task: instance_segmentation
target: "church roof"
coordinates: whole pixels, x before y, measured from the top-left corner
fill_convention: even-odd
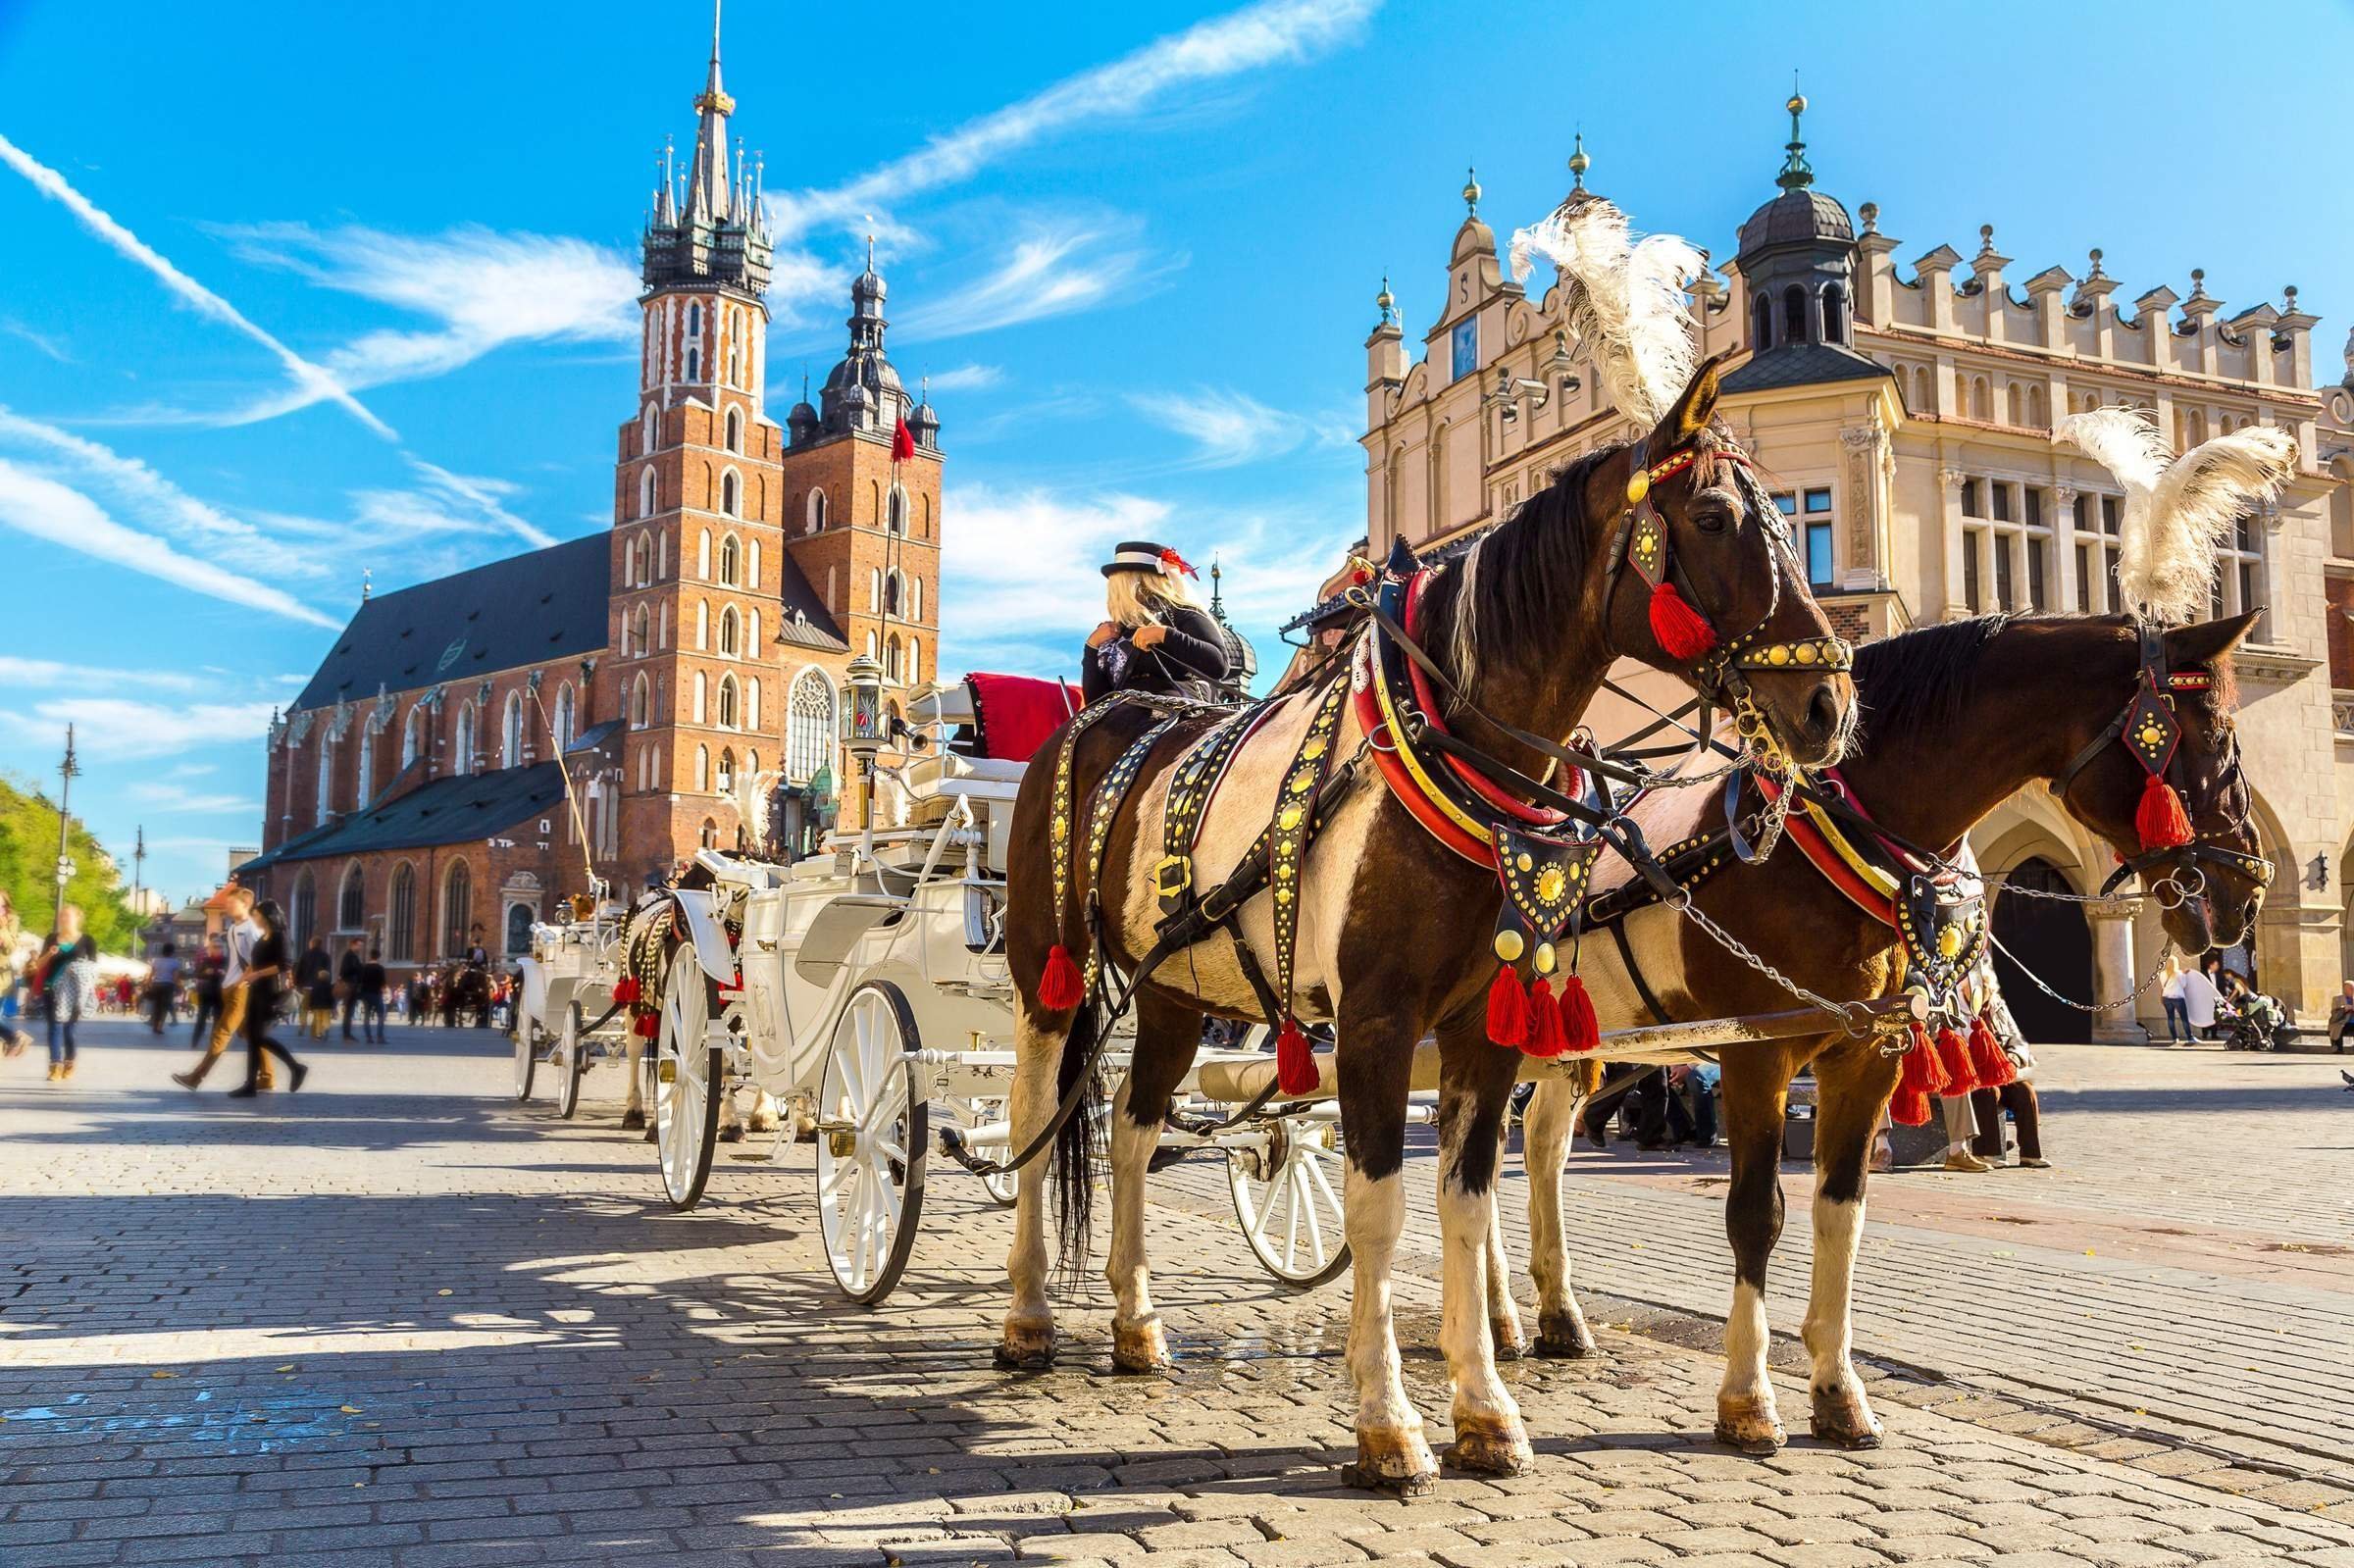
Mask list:
[[[364,603],[290,708],[302,710],[447,682],[478,679],[502,670],[598,651],[608,643],[610,535],[600,532],[373,597]]]
[[[277,863],[476,841],[546,813],[565,799],[563,777],[557,762],[438,779],[367,811],[359,812],[296,837],[235,869],[240,879]]]
[[[1884,377],[1892,374],[1886,367],[1854,350],[1835,344],[1817,342],[1788,342],[1755,356],[1721,378],[1720,390],[1729,393]]]
[[[791,554],[781,552],[779,594],[780,623],[778,634],[782,641],[804,647],[833,652],[846,651],[848,646],[821,597]]]

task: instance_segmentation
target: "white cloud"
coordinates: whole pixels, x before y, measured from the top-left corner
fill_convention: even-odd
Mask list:
[[[303,358],[269,332],[249,320],[221,296],[193,279],[79,193],[57,172],[39,163],[0,134],[0,161],[15,169],[42,194],[64,206],[108,246],[156,277],[170,292],[198,313],[229,326],[272,353],[305,395],[305,401],[333,400],[381,436],[395,438],[395,432],[363,405],[325,369]]]
[[[0,458],[0,524],[128,570],[184,586],[204,594],[324,628],[338,629],[342,624],[312,609],[273,585],[178,553],[168,541],[122,525],[82,492]]]
[[[1094,219],[1071,223],[1034,223],[995,271],[979,280],[945,288],[934,302],[909,313],[899,328],[903,340],[937,340],[1082,311],[1114,297],[1134,298],[1187,260],[1181,255],[1156,261],[1143,249],[1121,248],[1136,230],[1133,222]]]
[[[436,321],[433,329],[374,330],[327,355],[327,365],[343,385],[358,388],[442,376],[510,343],[525,342],[634,342],[638,336],[639,271],[628,257],[576,238],[465,228],[427,237],[402,236],[357,226],[322,230],[303,224],[282,223],[221,228],[244,259],[290,269],[321,285]],[[238,424],[273,418],[318,400],[317,388],[299,387],[219,416],[218,423]]]
[[[999,366],[977,363],[969,363],[944,372],[930,374],[927,379],[930,389],[938,391],[979,390],[995,387],[1003,380],[1003,372]]]
[[[0,321],[0,329],[30,344],[46,356],[60,363],[71,364],[73,360],[62,339],[39,331],[20,322],[10,319]]]
[[[143,519],[230,566],[274,576],[320,576],[326,569],[310,556],[291,551],[253,526],[186,493],[142,461],[123,455],[102,444],[46,424],[23,417],[0,405],[0,443],[13,443],[64,459],[118,498],[135,508]]]
[[[126,791],[128,796],[155,810],[175,814],[203,815],[236,815],[257,819],[263,811],[263,802],[231,793],[192,791],[179,784],[162,781],[143,781],[129,785]]]
[[[76,727],[77,750],[94,758],[134,759],[170,755],[202,746],[230,743],[257,745],[264,737],[274,710],[270,703],[166,705],[120,698],[77,697],[36,703],[30,714],[0,710],[0,724],[28,738],[54,739],[69,722]]]
[[[1321,431],[1318,423],[1305,416],[1279,411],[1242,392],[1203,387],[1189,393],[1131,394],[1129,402],[1150,421],[1186,438],[1198,448],[1193,466],[1213,469],[1233,467],[1290,453]]]
[[[767,201],[772,227],[788,237],[824,224],[859,219],[899,199],[961,181],[1000,158],[1042,138],[1090,121],[1133,117],[1177,88],[1310,56],[1352,35],[1377,7],[1378,0],[1266,0],[1156,40],[1118,60],[1072,76],[1030,97],[955,126],[920,148],[830,190],[770,194]]]
[[[364,489],[351,492],[355,529],[387,531],[405,537],[440,533],[510,532],[537,549],[556,542],[555,537],[507,510],[504,501],[523,492],[516,482],[487,477],[460,475],[412,456],[406,460],[423,482],[414,489]]]
[[[103,668],[85,664],[0,655],[0,687],[38,687],[51,690],[70,689],[155,689],[195,691],[205,688],[206,683],[191,675],[174,671]]]

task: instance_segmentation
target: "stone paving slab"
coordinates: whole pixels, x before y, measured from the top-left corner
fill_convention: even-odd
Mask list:
[[[1170,1377],[1114,1377],[1100,1297],[1070,1310],[1061,1368],[1012,1379],[989,1369],[1009,1218],[952,1173],[942,1173],[908,1281],[881,1310],[841,1303],[816,1259],[806,1149],[770,1164],[723,1160],[704,1209],[680,1217],[660,1203],[645,1145],[619,1134],[601,1100],[571,1125],[502,1100],[506,1059],[479,1036],[398,1035],[390,1052],[324,1052],[310,1091],[244,1106],[155,1087],[179,1058],[100,1028],[78,1078],[57,1090],[16,1062],[0,1075],[0,1563],[460,1564],[600,1563],[862,1565],[1401,1563],[1449,1568],[1663,1562],[1808,1567],[1966,1561],[2055,1564],[2354,1563],[2354,1514],[2296,1488],[2242,1494],[2000,1429],[1979,1407],[1922,1408],[1884,1398],[1890,1445],[1856,1455],[1801,1442],[1766,1461],[1735,1455],[1707,1441],[1717,1363],[1706,1350],[1608,1328],[1598,1359],[1510,1367],[1540,1455],[1533,1473],[1505,1483],[1449,1475],[1433,1499],[1399,1505],[1342,1489],[1334,1466],[1351,1448],[1341,1349],[1347,1284],[1295,1294],[1259,1276],[1226,1221],[1164,1205],[1153,1216],[1160,1290],[1181,1361]],[[1435,1280],[1409,1271],[1399,1292],[1412,1392],[1445,1441]],[[1803,1386],[1784,1381],[1785,1410],[1803,1411]]]

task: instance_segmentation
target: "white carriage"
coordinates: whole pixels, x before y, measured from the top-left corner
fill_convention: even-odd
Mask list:
[[[557,1110],[569,1120],[578,1108],[583,1079],[592,1064],[623,1059],[627,1055],[629,1018],[614,1002],[614,989],[622,978],[622,953],[628,911],[615,902],[592,895],[561,922],[535,924],[530,954],[522,961],[513,1025],[516,1097],[530,1099],[538,1068],[544,1066],[557,1074]]]
[[[829,1265],[842,1290],[859,1302],[879,1302],[897,1283],[913,1247],[932,1156],[975,1168],[992,1200],[1012,1203],[1016,1177],[984,1166],[1012,1152],[1006,1109],[1014,1068],[1013,992],[1002,943],[1005,846],[1024,765],[951,750],[948,732],[976,721],[963,684],[926,690],[909,704],[909,762],[877,770],[878,785],[896,793],[904,825],[840,829],[817,855],[788,865],[703,849],[695,859],[708,884],[671,892],[691,939],[675,947],[661,985],[659,1026],[646,1083],[665,1193],[682,1210],[699,1201],[710,1175],[722,1095],[745,1084],[786,1103],[785,1128],[814,1128],[820,1231]],[[1249,1051],[1206,1051],[1184,1089],[1189,1111],[1162,1134],[1165,1146],[1221,1150],[1248,1245],[1276,1278],[1305,1289],[1346,1267],[1338,1109],[1330,1100],[1268,1106],[1231,1123],[1200,1091],[1205,1080],[1229,1081],[1273,1057]],[[1124,1041],[1115,1038],[1104,1059],[1114,1076],[1126,1069]]]

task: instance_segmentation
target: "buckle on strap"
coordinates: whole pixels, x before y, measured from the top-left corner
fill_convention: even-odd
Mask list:
[[[1183,854],[1167,854],[1157,863],[1154,875],[1155,889],[1164,912],[1171,911],[1193,885],[1193,866],[1191,857]]]

